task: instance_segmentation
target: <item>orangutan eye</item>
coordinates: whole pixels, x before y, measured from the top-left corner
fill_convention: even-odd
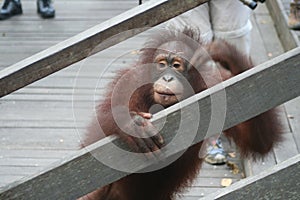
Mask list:
[[[178,68],[182,66],[178,63],[174,63],[173,66],[174,68]]]
[[[164,61],[160,61],[159,63],[158,61],[157,68],[160,69],[165,69],[167,67],[167,63]]]
[[[173,63],[172,67],[178,70],[178,69],[182,68],[182,62],[181,62],[177,60],[176,59]]]
[[[166,66],[165,63],[161,63],[163,62],[159,63],[159,67],[162,68],[164,68]]]

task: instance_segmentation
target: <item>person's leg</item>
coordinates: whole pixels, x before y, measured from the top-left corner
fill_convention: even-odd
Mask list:
[[[251,9],[243,4],[239,1],[235,0],[213,0],[209,2],[209,11],[211,22],[212,29],[214,34],[214,38],[219,38],[223,39],[234,46],[246,55],[250,56],[251,40],[251,32],[252,26],[250,20]],[[204,160],[210,164],[225,164],[227,161],[227,154],[224,150],[222,145],[222,141],[220,137],[210,140],[211,145],[208,149]]]
[[[246,55],[250,55],[251,41],[251,33],[252,25],[250,20],[250,16],[252,11],[250,8],[239,1],[235,0],[213,0],[209,2],[211,19],[212,27],[214,34],[214,38],[221,38],[234,45],[241,51]]]
[[[290,5],[290,11],[288,21],[289,28],[295,30],[300,30],[300,0],[291,0]]]
[[[2,7],[0,11],[0,20],[8,19],[9,18],[15,15],[19,15],[22,14],[22,8],[21,1],[19,0],[5,0]]]
[[[53,18],[55,15],[55,9],[53,8],[51,0],[37,0],[37,12],[42,16],[40,17],[47,18]]]
[[[208,140],[207,142],[209,145],[207,149],[207,153],[204,159],[205,162],[212,165],[221,165],[226,163],[227,161],[227,154],[224,149],[222,143],[221,135],[220,135],[216,137],[212,137],[207,139]]]

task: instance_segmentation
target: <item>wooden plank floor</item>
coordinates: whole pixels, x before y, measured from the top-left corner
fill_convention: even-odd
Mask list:
[[[81,138],[76,131],[85,126],[90,117],[86,117],[85,122],[78,121],[74,121],[72,104],[73,90],[76,74],[81,65],[77,64],[67,69],[57,73],[31,85],[13,94],[1,99],[0,106],[0,187],[26,176],[33,174],[54,162],[78,150]],[[5,21],[1,21],[0,26],[0,68],[2,69],[64,40],[117,15],[133,7],[138,5],[138,1],[132,0],[121,0],[117,1],[113,0],[102,1],[96,0],[69,0],[55,1],[56,15],[55,19],[44,20],[39,17],[36,12],[36,2],[31,0],[22,0],[24,14]],[[90,83],[85,82],[80,92],[76,91],[80,99],[76,99],[75,106],[81,107],[75,110],[77,111],[86,110],[85,105],[89,104],[93,107],[93,101],[90,101],[88,94],[93,91],[95,77],[91,77],[94,71],[90,70],[83,76],[85,80],[91,80]],[[111,55],[104,55],[105,61],[101,60],[104,66],[115,56]],[[86,116],[93,111],[88,110]],[[102,74],[100,70],[96,75]]]
[[[95,104],[95,100],[100,99],[106,83],[110,81],[113,74],[113,70],[135,59],[135,51],[143,42],[147,34],[143,34],[96,55],[84,61],[75,64],[67,68],[1,99],[0,108],[0,187],[26,176],[31,175],[49,165],[78,150],[84,129],[91,118]],[[87,29],[137,5],[137,0],[62,0],[54,2],[57,14],[55,19],[44,20],[37,16],[35,2],[31,0],[22,0],[24,14],[5,21],[0,21],[0,69],[4,68]],[[260,5],[253,15],[253,58],[257,64],[281,54],[283,51],[268,13],[264,5]],[[276,148],[270,159],[254,166],[252,161],[246,161],[254,175],[264,167],[271,166],[287,157],[299,152],[300,142],[300,129],[299,125],[300,117],[299,98],[286,104],[284,108],[284,118],[290,129],[287,139],[287,145]],[[235,174],[226,166],[213,166],[205,164],[194,185],[180,199],[190,200],[195,199],[222,188],[221,183],[222,178],[231,178],[235,182],[243,177],[243,172]],[[241,162],[238,157],[232,160],[241,167]]]
[[[299,121],[300,117],[300,111],[299,107],[300,103],[300,99],[299,97],[286,103],[281,107],[280,107],[282,115],[281,116],[282,125],[282,129],[285,133],[284,138],[284,142],[280,145],[274,148],[272,153],[266,158],[262,162],[245,161],[246,175],[254,175],[273,166],[278,163],[279,163],[300,153],[300,125]],[[256,20],[255,21],[261,34],[262,43],[264,44],[265,54],[270,58],[281,54],[285,50],[278,44],[281,42],[274,42],[275,38],[271,36],[275,36],[272,21],[270,15],[262,11],[258,11],[255,16]],[[289,0],[281,0],[284,6],[285,10],[281,11],[288,14],[289,10]],[[300,32],[294,32],[300,37]],[[286,31],[292,31],[287,29]],[[280,35],[282,33],[277,33]],[[278,38],[275,39],[278,40]]]

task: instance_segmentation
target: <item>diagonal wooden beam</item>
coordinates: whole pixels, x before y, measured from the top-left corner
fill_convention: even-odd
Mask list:
[[[127,151],[120,150],[115,144],[125,147],[121,140],[115,137],[108,137],[80,151],[73,156],[57,163],[48,169],[34,176],[12,184],[4,188],[0,189],[0,199],[74,199],[94,190],[117,180],[131,173],[145,171],[164,166],[173,160],[182,153],[185,149],[193,144],[203,140],[207,136],[215,134],[219,131],[227,129],[233,126],[281,104],[300,95],[300,47],[271,60],[200,93],[156,114],[153,119],[153,124],[157,126],[165,124],[161,132],[166,141],[171,141],[162,152],[157,159],[146,159],[143,154],[132,154]],[[222,123],[216,126],[221,129],[210,128],[213,121],[214,125],[221,122]],[[224,92],[226,93],[225,104],[222,103]],[[224,110],[223,105],[226,107],[225,114],[219,110]],[[214,113],[213,109],[218,112]],[[221,102],[217,101],[221,98]]]
[[[105,45],[102,45],[103,49],[96,49],[99,51],[114,45],[143,31],[148,27],[152,27],[204,3],[210,0],[158,0],[154,1],[150,1],[121,14],[111,19],[77,35],[45,50],[17,63],[5,69],[0,72],[0,98],[12,92],[64,68],[89,56],[96,46],[107,39],[119,33],[130,30],[133,30],[124,37]]]
[[[254,199],[258,200],[267,199],[283,199],[296,200],[300,199],[300,195],[299,191],[300,185],[300,154],[295,156],[255,176],[249,177],[240,181],[229,187],[221,190],[204,198],[201,198],[201,200],[209,200],[213,199],[218,200],[250,200]]]

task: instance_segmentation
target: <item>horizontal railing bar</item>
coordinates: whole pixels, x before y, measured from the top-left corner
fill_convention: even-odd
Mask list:
[[[263,199],[281,199],[298,200],[300,197],[299,189],[300,187],[299,179],[300,181],[300,154],[278,164],[271,168],[259,174],[242,180],[229,187],[222,189],[215,193],[207,196],[205,198],[201,198],[201,200],[209,200],[213,199],[218,200],[229,200],[233,199],[238,200],[250,200],[254,199],[258,200]]]
[[[165,164],[181,153],[188,147],[195,143],[201,141],[206,137],[218,133],[215,128],[210,128],[211,119],[215,122],[224,121],[220,129],[225,130],[235,125],[251,118],[269,109],[277,106],[300,95],[300,48],[297,48],[221,83],[156,114],[152,120],[153,124],[157,126],[164,122],[164,128],[160,131],[166,141],[172,140],[171,144],[166,146],[162,151],[158,159],[147,159],[141,154],[133,155],[125,151],[121,151],[115,144],[124,145],[120,139],[115,137],[108,137],[80,151],[74,156],[54,165],[50,169],[31,177],[10,185],[4,188],[0,189],[0,199],[74,199],[94,190],[99,187],[106,185],[134,172],[138,172]],[[225,92],[226,96],[225,100],[226,114],[219,112],[213,113],[212,107],[218,111],[223,109],[224,103],[213,105],[214,100],[218,100]],[[202,116],[198,119],[199,113]],[[124,168],[119,169],[120,165]],[[174,141],[174,134],[176,138]]]
[[[157,0],[155,1],[150,1],[121,14],[73,37],[32,56],[0,71],[0,98],[25,86],[43,78],[89,56],[95,50],[94,48],[107,39],[115,35],[125,31],[132,30],[131,32],[127,32],[126,37],[119,38],[119,40],[112,40],[109,44],[101,45],[102,49],[97,49],[98,52],[104,49],[114,45],[145,30],[150,27],[157,25],[182,13],[202,4],[210,0]]]

